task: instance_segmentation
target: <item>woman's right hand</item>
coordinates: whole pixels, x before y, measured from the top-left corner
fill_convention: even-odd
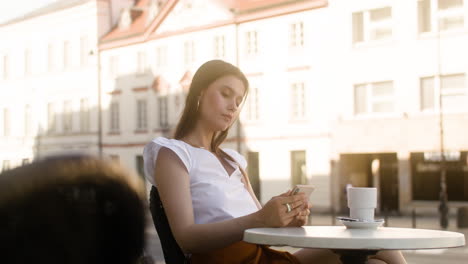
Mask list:
[[[289,225],[304,209],[308,207],[308,202],[305,195],[301,193],[295,195],[289,196],[289,191],[274,197],[265,204],[262,209],[258,211],[260,217],[265,227],[283,227]],[[290,205],[292,211],[288,212],[288,210],[287,203]]]

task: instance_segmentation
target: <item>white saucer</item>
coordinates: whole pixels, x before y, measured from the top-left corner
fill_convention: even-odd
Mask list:
[[[379,227],[385,222],[384,219],[377,219],[373,221],[352,221],[344,220],[340,219],[341,223],[347,227],[347,228],[356,229],[375,229],[378,227]]]

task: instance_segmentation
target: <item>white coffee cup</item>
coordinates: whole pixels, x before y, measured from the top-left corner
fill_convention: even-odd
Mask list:
[[[353,218],[362,220],[367,221],[374,221],[374,217],[375,209],[377,206],[377,188],[369,187],[348,187],[347,192],[348,206],[350,210],[350,217]]]

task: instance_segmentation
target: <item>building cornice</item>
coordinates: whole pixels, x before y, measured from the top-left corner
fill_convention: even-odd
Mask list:
[[[57,1],[39,8],[33,11],[17,17],[0,24],[0,27],[8,26],[14,24],[20,23],[27,20],[46,15],[76,6],[89,2],[94,0],[63,0],[61,1]],[[105,1],[103,0],[97,0],[100,1]],[[105,0],[106,2],[109,0]]]
[[[143,32],[135,33],[130,33],[125,36],[118,37],[114,39],[107,39],[104,37],[99,46],[99,50],[104,50],[111,49],[133,45],[146,42],[146,41],[178,35],[187,33],[200,31],[220,27],[230,25],[240,24],[268,18],[316,9],[323,8],[328,6],[328,1],[326,0],[287,1],[281,5],[279,4],[249,12],[241,12],[237,14],[231,19],[201,26],[190,27],[179,30],[161,33],[157,33],[157,29],[163,22],[177,4],[178,0],[169,0],[155,19]]]

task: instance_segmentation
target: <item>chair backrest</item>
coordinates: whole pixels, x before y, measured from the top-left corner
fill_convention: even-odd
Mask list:
[[[160,198],[159,193],[156,187],[152,186],[150,193],[150,209],[152,216],[154,225],[158,234],[161,244],[163,250],[164,258],[167,263],[175,264],[184,263],[188,263],[188,259],[179,246],[176,241],[171,230],[163,205]]]

